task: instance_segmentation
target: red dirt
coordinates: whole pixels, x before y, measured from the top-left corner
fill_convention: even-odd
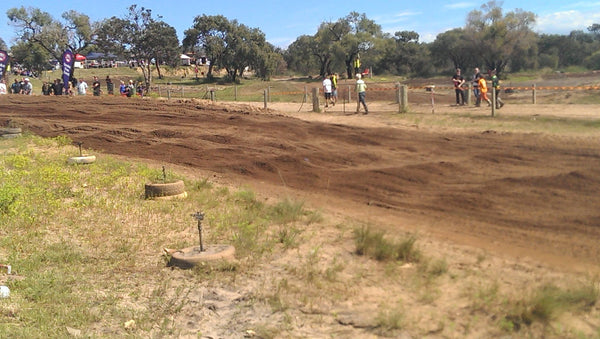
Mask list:
[[[215,173],[219,179],[248,183],[264,193],[275,195],[291,193],[302,197],[315,206],[324,206],[353,217],[366,217],[387,228],[422,232],[461,243],[518,257],[525,255],[549,264],[582,270],[596,265],[600,260],[600,145],[599,139],[512,133],[425,131],[376,123],[377,116],[353,116],[364,121],[360,124],[348,123],[342,119],[334,123],[304,120],[247,106],[219,106],[201,102],[145,100],[121,98],[71,98],[6,96],[0,99],[0,122],[11,120],[31,132],[46,137],[66,135],[86,148],[117,155],[150,160],[158,165],[180,165],[197,174]]]

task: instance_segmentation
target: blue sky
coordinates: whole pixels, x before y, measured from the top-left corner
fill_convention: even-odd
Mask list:
[[[474,9],[478,9],[487,1],[454,1],[450,0],[416,1],[371,0],[319,1],[312,0],[290,1],[261,0],[205,1],[143,1],[131,2],[120,0],[60,0],[45,0],[41,1],[3,1],[0,5],[0,37],[10,46],[15,36],[15,28],[9,24],[6,13],[9,8],[22,6],[38,8],[49,13],[56,19],[60,19],[62,13],[72,9],[90,16],[94,22],[114,16],[123,17],[127,12],[129,5],[136,3],[152,10],[155,15],[161,15],[163,20],[177,30],[178,36],[182,39],[184,31],[193,25],[193,19],[199,15],[223,15],[229,19],[236,19],[241,23],[253,28],[258,28],[265,34],[268,41],[277,46],[285,48],[298,37],[302,35],[313,35],[318,28],[319,24],[325,21],[335,21],[353,11],[364,13],[382,27],[385,32],[393,33],[397,31],[406,30],[417,31],[422,42],[432,42],[438,34],[454,28],[463,27],[468,13]],[[600,23],[600,1],[506,0],[501,3],[505,13],[518,8],[538,14],[535,32],[546,33],[567,34],[573,30],[585,30],[593,23]]]

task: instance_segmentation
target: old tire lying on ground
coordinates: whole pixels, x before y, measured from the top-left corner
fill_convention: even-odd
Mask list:
[[[93,155],[88,155],[84,156],[77,156],[68,158],[67,162],[70,164],[88,164],[92,163],[96,161],[96,157]]]
[[[161,183],[145,184],[145,199],[165,198],[169,198],[186,197],[187,195],[184,184],[182,180],[178,180],[170,183]]]
[[[205,245],[203,247],[204,251],[200,251],[199,246],[189,247],[173,252],[168,266],[175,266],[183,268],[190,268],[200,263],[211,262],[222,260],[226,261],[235,259],[235,247],[231,245]]]
[[[3,127],[5,128],[0,128],[0,135],[1,137],[6,139],[20,137],[22,132],[22,128],[7,127]]]

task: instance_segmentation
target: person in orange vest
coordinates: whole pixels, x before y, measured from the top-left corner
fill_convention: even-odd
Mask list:
[[[491,106],[491,101],[487,96],[487,82],[485,78],[480,73],[479,75],[478,81],[478,85],[480,93],[480,103],[483,99],[484,100],[488,103],[488,107]],[[480,104],[476,105],[479,106],[479,105]]]

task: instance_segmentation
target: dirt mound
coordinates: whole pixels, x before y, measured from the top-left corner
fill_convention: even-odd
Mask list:
[[[426,225],[418,230],[483,248],[528,255],[554,263],[597,263],[600,259],[600,246],[597,241],[600,235],[600,193],[600,144],[597,140],[508,133],[459,133],[428,131],[394,127],[360,126],[302,120],[249,106],[223,106],[196,100],[140,100],[115,97],[32,97],[8,96],[0,101],[0,122],[9,120],[34,133],[47,137],[65,135],[89,148],[113,154],[146,159],[161,164],[171,163],[252,183],[274,191],[281,189],[292,190],[318,204],[324,204],[349,214],[366,214],[391,228],[400,227],[405,229],[417,226],[397,225],[398,215],[415,221],[414,225]]]

